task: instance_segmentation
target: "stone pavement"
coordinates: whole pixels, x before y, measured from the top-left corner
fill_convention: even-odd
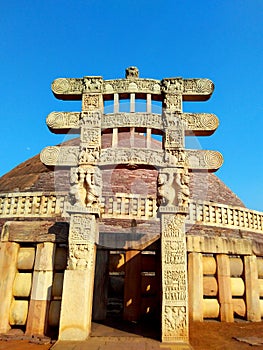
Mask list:
[[[50,349],[55,350],[188,350],[193,349],[187,344],[165,344],[151,338],[142,337],[142,336],[132,333],[96,323],[92,323],[92,332],[90,338],[85,341],[81,342],[65,341],[59,341]]]
[[[150,339],[138,337],[139,338],[129,337],[121,337],[117,338],[103,337],[92,337],[86,341],[80,342],[75,342],[59,341],[50,349],[55,350],[188,350],[193,349],[187,344],[167,344],[156,341]]]

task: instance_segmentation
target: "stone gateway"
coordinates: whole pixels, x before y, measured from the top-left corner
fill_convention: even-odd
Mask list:
[[[259,322],[263,314],[263,213],[250,210],[213,174],[223,163],[223,156],[217,151],[185,148],[185,136],[209,136],[218,128],[218,118],[212,113],[183,113],[183,101],[207,101],[211,96],[215,85],[208,79],[165,78],[161,80],[140,78],[137,67],[128,67],[124,79],[105,80],[98,76],[86,76],[82,78],[58,78],[52,84],[52,91],[57,98],[64,100],[82,100],[82,110],[74,112],[51,112],[46,119],[50,132],[79,134],[79,137],[56,146],[48,146],[37,156],[0,178],[0,227],[1,231],[0,254],[0,333],[7,333],[13,329],[19,329],[26,335],[47,335],[61,340],[82,341],[90,337],[93,321],[112,326],[128,325],[144,336],[148,335],[145,326],[155,327],[155,337],[161,342],[189,348],[189,318],[196,322],[211,319],[233,322],[235,317]]]
[[[89,335],[91,324],[91,311],[95,265],[96,239],[99,234],[98,222],[101,210],[100,196],[102,192],[101,169],[108,164],[126,164],[133,167],[144,164],[159,167],[158,186],[158,201],[161,224],[160,236],[161,240],[161,341],[166,342],[188,342],[188,305],[185,221],[188,213],[190,192],[188,186],[188,172],[193,169],[215,171],[222,163],[222,158],[219,152],[197,151],[186,151],[185,146],[185,131],[192,128],[204,133],[211,132],[211,126],[207,128],[192,125],[201,123],[216,126],[213,115],[199,114],[195,117],[191,114],[184,114],[182,110],[183,99],[194,100],[207,100],[213,92],[213,83],[206,79],[201,79],[185,80],[181,78],[166,78],[153,84],[147,79],[140,79],[138,68],[130,67],[126,69],[126,80],[104,81],[102,77],[86,77],[82,79],[58,79],[52,84],[53,91],[58,98],[69,99],[78,94],[82,99],[82,111],[78,116],[77,126],[80,133],[80,147],[58,148],[49,147],[41,152],[41,159],[46,165],[61,166],[71,166],[71,195],[74,205],[65,208],[70,216],[68,265],[63,282],[68,285],[75,285],[78,290],[79,297],[83,302],[80,309],[74,303],[74,308],[69,309],[72,291],[63,290],[59,337],[63,340],[83,340]],[[132,148],[119,147],[118,134],[125,128],[129,128],[132,134],[138,128],[143,128],[147,134],[148,144],[144,147],[139,148],[134,144]],[[73,113],[65,113],[56,121],[56,112],[48,117],[49,126],[54,133],[58,129],[66,130]],[[163,149],[157,152],[151,149],[150,137],[157,128],[163,137]],[[104,150],[101,141],[105,126],[112,131],[112,145]],[[119,115],[119,103],[124,96],[130,100],[130,111]],[[151,100],[162,101],[162,112],[158,115],[151,115]],[[113,100],[115,113],[110,116],[103,114],[105,100]],[[135,102],[138,97],[146,101],[146,113],[136,113]],[[83,285],[83,273],[79,271],[85,271],[85,278],[90,281],[81,295],[78,287]],[[168,272],[173,273],[175,279],[168,278]],[[85,321],[83,317],[83,310],[85,310]],[[86,223],[94,222],[91,226]]]

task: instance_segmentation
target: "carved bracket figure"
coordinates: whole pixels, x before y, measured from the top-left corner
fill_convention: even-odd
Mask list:
[[[70,192],[69,196],[70,204],[74,206],[94,207],[98,207],[100,203],[101,193],[101,189],[102,181],[101,176],[100,169],[96,167],[88,166],[84,167],[80,166],[77,168],[72,168],[70,180],[71,186]]]
[[[174,206],[175,204],[175,195],[176,195],[173,183],[174,183],[174,173],[172,172],[160,172],[158,176],[157,185],[158,183],[157,194],[157,202],[158,206]]]

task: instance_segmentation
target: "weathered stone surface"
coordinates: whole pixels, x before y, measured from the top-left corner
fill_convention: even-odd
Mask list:
[[[36,300],[50,300],[51,295],[51,291],[53,280],[53,271],[34,271],[33,276],[32,288],[31,295],[31,299]]]
[[[245,318],[246,314],[246,307],[245,300],[242,298],[233,298],[232,300],[233,306],[233,310],[235,315]]]
[[[203,292],[204,296],[217,296],[218,290],[218,286],[217,281],[215,277],[205,276],[203,278]]]
[[[258,279],[259,290],[260,296],[261,297],[263,297],[263,279]]]
[[[217,299],[203,299],[203,317],[206,318],[218,318],[219,314],[220,307]]]
[[[204,291],[203,282],[203,273],[202,254],[193,252],[188,254],[188,280],[189,290],[188,288],[189,296],[189,314],[190,318],[194,321],[203,321],[203,306],[202,304]]]
[[[234,254],[245,254],[249,255],[252,254],[252,246],[251,241],[245,239],[241,239],[243,240],[238,239],[222,237],[211,237],[197,236],[187,235],[187,250],[191,252],[192,251],[207,253],[211,253]]]
[[[10,309],[10,316],[9,321],[10,325],[17,325],[21,326],[26,324],[27,317],[28,311],[28,301],[26,300],[13,300]]]
[[[243,296],[245,292],[245,286],[244,282],[242,278],[234,277],[236,278],[231,277],[231,288],[232,296]]]
[[[221,321],[228,322],[234,322],[233,311],[232,297],[231,288],[230,267],[229,258],[226,254],[219,254],[216,256],[217,264],[217,273],[219,293],[220,313],[220,317]]]
[[[31,295],[27,325],[26,332],[27,334],[32,335],[33,334],[44,335],[47,328],[48,315],[48,311],[51,298],[52,285],[53,281],[53,268],[55,252],[55,244],[50,242],[44,242],[37,245],[35,266],[33,274],[33,278]]]
[[[33,247],[24,247],[19,249],[17,261],[17,269],[22,270],[32,270],[34,265],[35,257],[35,248]]]
[[[17,270],[16,266],[17,262],[17,258],[19,247],[18,243],[4,242],[0,242],[0,273],[1,277],[0,282],[0,301],[1,299],[0,306],[0,333],[6,333],[10,329],[9,320],[9,314],[12,300],[13,300],[12,292],[13,288],[13,284]],[[21,323],[24,319],[23,317],[20,319]]]
[[[32,284],[32,273],[16,273],[16,275],[13,286],[13,296],[18,297],[29,297],[30,295],[31,288]]]
[[[7,221],[4,225],[2,232],[2,241],[3,239],[3,234],[5,234],[5,240],[17,242],[66,242],[68,233],[68,224],[64,222],[41,221],[25,221],[18,222],[20,221]],[[38,211],[37,217],[45,216],[45,213]],[[32,217],[35,217],[36,213],[32,213]],[[10,212],[11,216],[14,215]],[[27,195],[25,192],[25,198]],[[34,197],[34,195],[31,196]]]
[[[245,282],[246,288],[246,295],[247,315],[247,319],[250,321],[257,322],[261,321],[261,315],[260,300],[259,296],[260,294],[258,281],[257,258],[253,256],[245,256],[244,259]]]
[[[49,301],[45,299],[40,300],[36,300],[31,298],[29,308],[27,321],[26,326],[26,334],[31,336],[34,335],[39,335],[43,336],[47,330],[48,312],[50,301]]]
[[[259,278],[263,278],[263,258],[261,257],[257,257],[257,266],[258,276]]]
[[[237,277],[242,275],[243,273],[243,263],[242,258],[232,257],[230,259],[230,273],[231,277]]]
[[[215,275],[216,273],[216,261],[214,257],[212,256],[202,256],[202,260],[203,272],[204,275]]]
[[[53,271],[54,258],[55,254],[55,244],[51,242],[43,242],[45,243],[41,243],[37,244],[36,258],[35,261],[34,271]]]
[[[93,290],[94,273],[93,275],[87,270],[65,270],[63,290],[61,310],[59,338],[61,340],[85,340],[89,335],[91,323],[91,310],[92,302],[90,290]],[[89,288],[80,288],[80,286],[89,286]]]

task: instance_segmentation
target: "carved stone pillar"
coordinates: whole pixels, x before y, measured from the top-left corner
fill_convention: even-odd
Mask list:
[[[162,266],[162,342],[188,342],[188,305],[187,282],[186,246],[184,227],[185,215],[178,213],[162,213],[161,220],[161,244]]]
[[[186,244],[185,235],[185,219],[187,211],[189,198],[188,187],[184,181],[184,177],[187,177],[187,170],[178,168],[165,168],[159,173],[158,182],[158,192],[159,212],[161,215],[161,256],[162,278],[162,333],[161,337],[163,342],[175,343],[179,342],[188,343],[188,304],[187,269]]]
[[[102,80],[101,77],[84,77],[84,84],[85,88],[82,97],[82,110],[80,124],[80,147],[78,157],[78,167],[71,167],[69,202],[66,206],[66,211],[70,214],[69,243],[69,250],[67,270],[65,271],[63,289],[59,336],[59,340],[84,340],[89,336],[91,329],[92,309],[96,254],[96,244],[98,240],[99,230],[98,219],[100,215],[100,204],[102,184],[100,170],[96,164],[99,158],[101,146],[101,114],[103,110],[103,97],[101,93]],[[94,89],[99,93],[89,93],[90,89]]]
[[[182,100],[184,84],[182,78],[166,78],[162,80],[162,91],[164,95],[163,102],[163,107],[165,110],[169,110],[171,112],[182,112]]]
[[[65,271],[63,289],[60,325],[59,340],[85,340],[89,335],[91,327],[92,304],[96,251],[96,247],[95,243],[98,235],[98,220],[95,215],[91,214],[75,213],[71,212],[69,238],[69,253],[67,270]]]

